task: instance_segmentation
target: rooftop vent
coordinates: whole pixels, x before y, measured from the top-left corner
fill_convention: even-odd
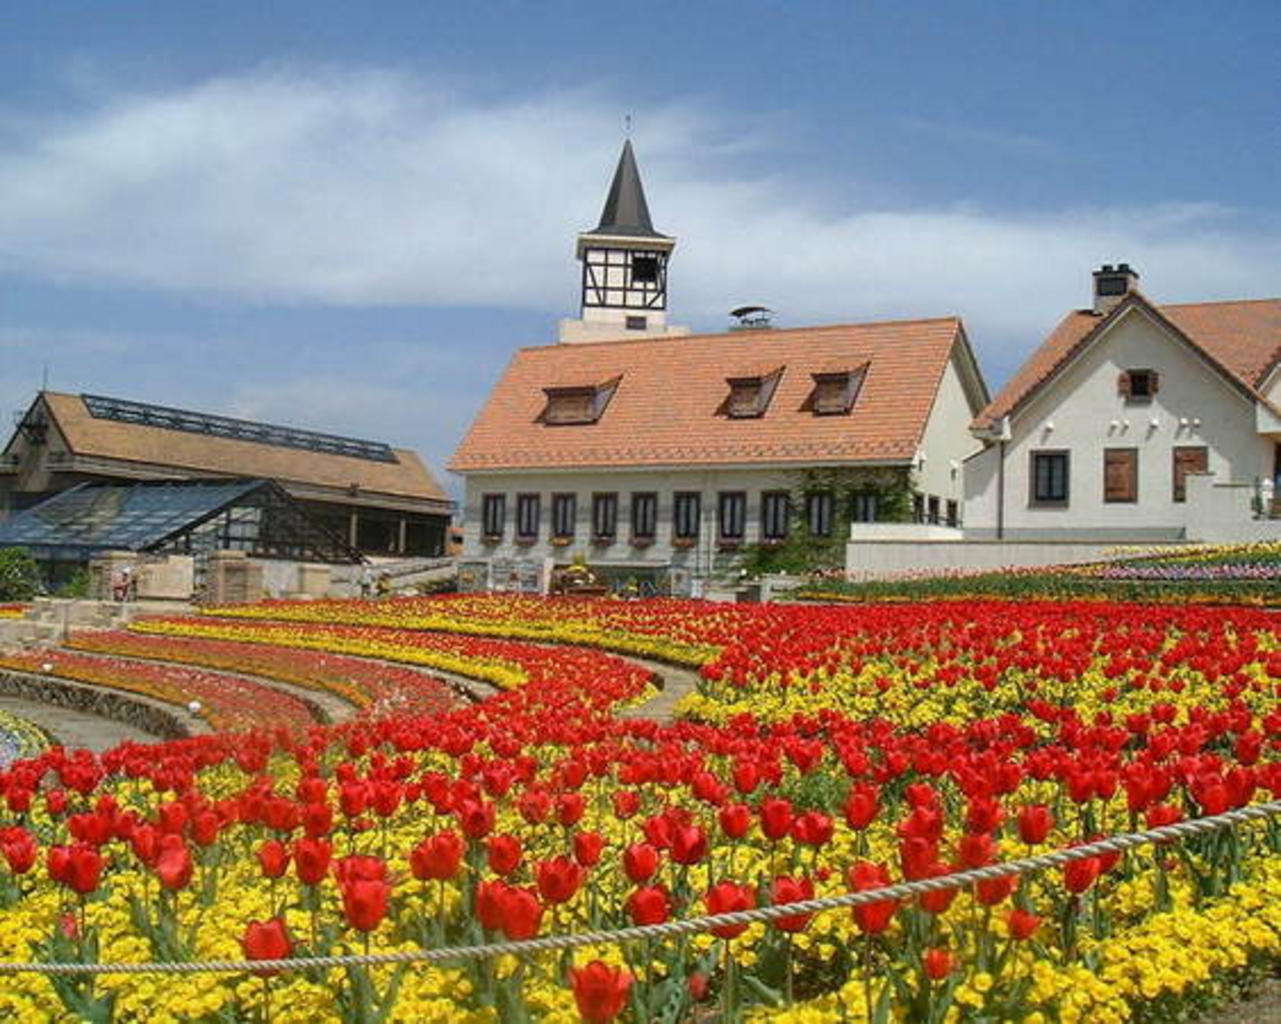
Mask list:
[[[1106,315],[1130,293],[1135,290],[1139,276],[1138,272],[1132,269],[1128,263],[1121,263],[1116,265],[1107,264],[1093,272],[1094,286],[1093,311],[1099,315]]]
[[[765,307],[757,305],[745,305],[731,310],[729,314],[734,320],[730,327],[731,331],[759,329],[768,329],[771,325],[771,310]]]

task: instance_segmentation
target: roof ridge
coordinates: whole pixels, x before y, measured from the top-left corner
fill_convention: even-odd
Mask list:
[[[964,323],[959,313],[946,316],[815,325],[744,330],[729,330],[647,338],[631,338],[623,337],[586,342],[563,343],[559,342],[520,346],[517,352],[563,349],[581,349],[611,346],[650,347],[665,343],[672,344],[687,342],[693,339],[716,339],[734,337],[758,338],[764,336],[771,336],[802,333],[826,333],[857,328],[867,328],[929,324],[951,322],[959,326]]]
[[[1156,307],[1161,309],[1172,308],[1176,309],[1197,306],[1214,306],[1281,303],[1281,296],[1272,297],[1220,300],[1208,300],[1192,302],[1172,303],[1165,303]]]

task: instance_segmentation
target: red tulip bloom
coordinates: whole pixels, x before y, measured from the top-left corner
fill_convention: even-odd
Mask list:
[[[845,801],[844,810],[845,819],[851,828],[860,831],[867,828],[880,812],[880,790],[874,783],[857,783],[851,790]]]
[[[583,870],[574,860],[562,855],[538,863],[535,873],[539,892],[548,903],[558,904],[568,902],[577,893],[583,878]]]
[[[551,798],[545,791],[538,789],[531,789],[525,791],[517,801],[517,808],[523,819],[530,824],[539,824],[546,820],[551,811],[552,802]]]
[[[926,975],[933,980],[941,980],[949,975],[955,967],[956,961],[953,955],[947,950],[940,948],[931,948],[925,952],[922,959]]]
[[[47,862],[50,876],[81,896],[86,895],[97,889],[103,862],[98,850],[87,844],[78,842],[70,846],[57,846],[49,848]]]
[[[634,924],[639,925],[657,924],[666,921],[670,914],[670,897],[663,887],[645,887],[635,890],[626,900],[626,909]]]
[[[596,832],[580,832],[574,835],[574,855],[579,864],[586,868],[594,866],[599,860],[605,843],[604,837]]]
[[[628,878],[634,883],[639,884],[649,880],[657,871],[659,865],[660,857],[658,850],[647,843],[637,843],[629,846],[625,849],[623,856],[623,868]]]
[[[718,819],[722,830],[727,838],[736,840],[745,836],[750,829],[752,821],[752,814],[750,808],[742,804],[728,804],[721,808],[718,814]]]
[[[998,800],[991,797],[975,797],[970,802],[967,809],[966,822],[967,831],[980,834],[993,832],[1000,826],[1004,819],[1005,815]]]
[[[273,839],[265,842],[258,848],[257,855],[263,875],[268,878],[274,879],[282,877],[288,869],[290,858],[287,848],[278,840]]]
[[[947,888],[923,893],[918,898],[920,906],[928,913],[938,915],[946,912],[954,900],[958,892],[957,888]],[[934,863],[919,877],[926,878],[942,877],[952,873],[952,868],[942,863]]]
[[[1181,809],[1173,804],[1157,804],[1148,808],[1145,817],[1145,822],[1150,829],[1174,824],[1182,820],[1183,816]]]
[[[217,813],[207,810],[199,813],[194,816],[191,823],[191,837],[199,846],[208,847],[217,841],[222,825]]]
[[[584,797],[579,793],[575,792],[561,793],[555,800],[555,813],[560,824],[566,827],[571,827],[577,824],[583,816],[586,807]]]
[[[1054,827],[1055,821],[1053,814],[1046,805],[1025,805],[1019,812],[1017,822],[1020,837],[1024,843],[1031,845],[1044,842]]]
[[[376,929],[386,914],[391,886],[386,880],[353,876],[341,885],[344,915],[349,926],[359,931],[368,933]]]
[[[434,880],[441,881],[451,879],[458,873],[465,850],[464,840],[455,831],[445,831],[422,840],[410,853],[410,867],[415,878],[421,881]]]
[[[1012,938],[1019,941],[1027,940],[1033,936],[1039,928],[1043,918],[1021,908],[1011,911],[1007,918],[1007,924]]]
[[[519,866],[523,857],[523,848],[519,838],[509,834],[490,836],[487,842],[487,861],[490,867],[496,874],[504,876],[512,874]]]
[[[475,902],[476,916],[483,928],[489,931],[495,931],[501,929],[503,918],[503,899],[509,886],[500,880],[488,880],[480,882],[476,889]]]
[[[537,897],[530,889],[505,887],[499,899],[499,926],[510,940],[517,941],[535,937],[539,929],[543,908]]]
[[[34,837],[21,826],[11,826],[0,831],[0,847],[11,872],[16,875],[25,874],[33,867],[38,855],[38,848]]]
[[[712,887],[704,896],[704,901],[708,914],[713,915],[747,910],[755,907],[755,894],[753,889],[724,879]],[[745,931],[748,925],[725,925],[711,930],[711,934],[724,939],[731,939]]]
[[[615,1019],[624,1009],[633,979],[632,975],[617,967],[612,967],[596,959],[585,967],[571,969],[571,979],[575,1000],[581,1017],[589,1024],[604,1024]]]
[[[995,858],[997,850],[996,845],[990,835],[966,833],[962,835],[957,845],[957,853],[961,863],[966,868],[979,868],[991,863]]]
[[[348,782],[341,785],[339,791],[339,805],[342,812],[348,818],[358,817],[365,813],[369,799],[369,788],[364,782]]]
[[[1018,877],[1012,875],[999,878],[980,881],[974,884],[975,894],[979,903],[986,906],[994,906],[1002,902],[1017,889],[1019,882]]]
[[[185,888],[190,881],[194,870],[194,865],[190,852],[181,836],[167,834],[161,841],[155,869],[162,885],[171,892]]]
[[[628,820],[637,813],[640,807],[640,794],[634,790],[621,790],[613,793],[612,802],[615,816],[621,820]]]
[[[465,800],[457,806],[455,812],[464,835],[470,839],[483,838],[491,832],[495,824],[496,810],[493,803],[476,800]]]
[[[1083,893],[1091,887],[1100,875],[1102,866],[1098,858],[1092,857],[1070,862],[1064,866],[1064,884],[1069,891],[1076,894]]]
[[[785,904],[811,900],[815,894],[812,881],[806,877],[780,876],[774,880],[771,889],[772,904]],[[796,914],[773,919],[771,923],[781,931],[794,933],[804,931],[813,914]]]
[[[294,862],[299,881],[306,885],[318,885],[328,873],[332,855],[332,846],[329,840],[304,838],[294,841]]]
[[[762,801],[759,808],[762,831],[766,838],[775,842],[787,835],[791,827],[793,817],[791,802],[785,799],[774,797],[769,797]]]
[[[755,764],[749,761],[740,761],[735,763],[732,773],[735,787],[739,792],[745,795],[749,794],[756,789],[760,781],[760,773]]]
[[[868,934],[876,934],[885,930],[889,925],[899,905],[898,900],[890,899],[856,906],[852,908],[852,915],[860,930]],[[887,869],[882,865],[859,861],[850,869],[849,880],[852,888],[859,892],[880,888],[891,884],[891,878]]]
[[[279,918],[273,918],[262,922],[250,921],[242,938],[242,947],[246,958],[252,960],[280,960],[288,958],[294,949],[286,928],[284,921]],[[268,976],[278,973],[272,969],[255,972],[263,976]]]
[[[819,811],[810,811],[802,814],[793,821],[791,832],[793,837],[797,842],[814,847],[821,847],[831,840],[834,831],[834,827],[831,817]]]
[[[671,834],[670,853],[673,862],[684,865],[691,865],[699,862],[706,856],[709,846],[709,841],[705,831],[696,825],[674,827]]]

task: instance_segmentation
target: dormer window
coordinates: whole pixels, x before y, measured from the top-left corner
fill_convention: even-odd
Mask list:
[[[809,404],[814,415],[846,415],[852,408],[856,399],[866,370],[866,366],[853,370],[813,373],[814,387]]]
[[[765,414],[784,368],[780,367],[767,373],[751,376],[742,376],[725,379],[731,390],[722,407],[722,412],[730,418],[758,418]]]
[[[622,378],[618,377],[599,385],[576,385],[544,388],[547,403],[541,418],[546,425],[575,425],[595,423],[599,420]]]
[[[1160,384],[1160,376],[1157,371],[1149,369],[1134,369],[1122,372],[1118,379],[1118,393],[1126,402],[1139,403],[1150,402],[1158,392]]]

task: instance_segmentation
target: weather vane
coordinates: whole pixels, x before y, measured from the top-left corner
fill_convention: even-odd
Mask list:
[[[625,117],[625,133],[627,137],[630,137],[632,130],[632,116],[628,113]]]

